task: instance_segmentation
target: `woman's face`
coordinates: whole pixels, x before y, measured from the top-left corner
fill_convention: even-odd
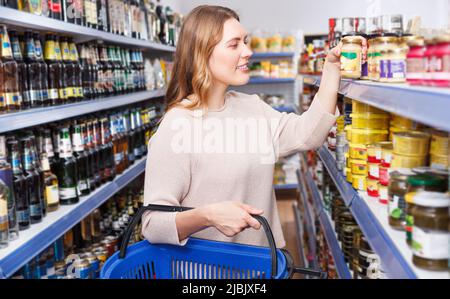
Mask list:
[[[249,39],[247,32],[235,18],[227,20],[224,24],[222,40],[216,45],[210,58],[209,64],[209,68],[212,74],[214,81],[220,83],[227,85],[233,85],[237,86],[246,84],[249,80],[249,71],[248,64],[250,56],[253,54],[248,45]]]

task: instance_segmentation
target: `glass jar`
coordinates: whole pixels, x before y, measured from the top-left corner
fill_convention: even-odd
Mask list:
[[[414,195],[418,192],[424,191],[437,192],[446,192],[448,183],[446,179],[440,176],[429,174],[419,174],[408,177],[407,181],[408,185],[407,193],[405,196],[406,205],[405,212],[405,221],[406,241],[408,245],[412,246],[413,234],[414,218],[412,212],[415,205],[413,199]]]
[[[433,77],[433,73],[435,70],[434,55],[435,57],[436,46],[434,41],[432,38],[429,38],[425,39],[425,46],[426,44],[425,53],[424,53],[427,69],[427,70],[423,77],[423,85],[428,86],[433,86],[433,82],[432,77]]]
[[[406,209],[405,195],[408,189],[407,180],[412,173],[408,173],[395,171],[390,174],[390,178],[388,192],[389,203],[388,204],[388,221],[390,226],[395,229],[400,230],[404,230],[405,222],[405,207]]]
[[[408,37],[405,37],[404,40],[407,44],[409,46],[409,50],[407,56],[407,75],[406,73],[407,82],[412,85],[419,85],[423,84],[424,76],[427,71],[426,61],[425,56],[425,43],[423,38],[418,36],[412,36]]]
[[[381,55],[380,62],[380,82],[399,83],[406,82],[406,67],[407,45],[403,43],[399,43],[399,39],[395,37],[378,37],[379,42],[379,46]]]
[[[450,198],[449,194],[434,192],[419,192],[413,197],[414,205],[411,213],[414,218],[413,239],[413,263],[417,266],[429,270],[440,271],[448,269],[449,249],[449,224],[450,218],[449,214]]]
[[[347,36],[342,39],[343,44],[341,51],[341,77],[346,78],[357,79],[361,77],[362,53],[362,38],[359,36]]]
[[[441,35],[435,38],[435,50],[432,59],[434,62],[434,71],[431,75],[432,85],[439,87],[450,87],[450,34],[444,34],[446,35]]]

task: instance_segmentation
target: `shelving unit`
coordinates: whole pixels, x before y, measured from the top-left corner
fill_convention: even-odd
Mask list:
[[[164,96],[166,90],[145,91],[110,97],[103,98],[64,105],[30,109],[12,113],[8,113],[0,115],[0,133],[6,132],[33,126],[61,120],[68,118],[126,105]]]
[[[450,112],[450,89],[429,87],[411,86],[407,84],[396,84],[380,83],[361,80],[342,79],[339,92],[345,96],[373,106],[414,120],[427,125],[445,130],[450,132],[449,110]],[[303,80],[305,84],[319,86],[321,80],[321,76],[304,75],[300,75],[299,79]]]
[[[423,270],[417,267],[412,264],[412,253],[406,244],[404,232],[393,230],[388,223],[387,207],[377,202],[377,200],[369,197],[365,192],[358,192],[352,188],[340,171],[337,169],[334,157],[326,147],[322,147],[318,151],[319,156],[331,176],[346,204],[349,208],[374,251],[380,257],[383,267],[389,278],[422,278],[445,279],[450,279],[450,275],[448,271],[439,272]]]
[[[281,58],[291,58],[295,56],[295,53],[293,52],[265,52],[263,53],[253,53],[253,55],[251,57],[252,60],[262,59]]]
[[[5,7],[0,7],[0,22],[21,27],[64,34],[74,36],[74,40],[77,42],[84,42],[94,40],[100,40],[111,43],[118,44],[141,49],[148,49],[156,51],[175,52],[175,47],[160,44],[118,35],[103,31],[94,29],[49,18]]]
[[[289,190],[298,189],[298,185],[296,184],[279,184],[281,185],[276,185],[274,186],[275,190]]]
[[[43,219],[41,223],[35,224],[25,231],[20,232],[18,239],[10,243],[8,247],[0,250],[0,278],[8,278],[29,261],[37,254],[44,250],[87,215],[127,185],[134,179],[144,172],[146,161],[145,157],[136,162],[122,174],[117,176],[113,181],[105,184],[96,190],[91,194],[80,198],[80,202],[74,205],[66,206],[61,206],[57,211],[50,213]]]

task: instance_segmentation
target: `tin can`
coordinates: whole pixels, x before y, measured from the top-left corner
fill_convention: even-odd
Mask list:
[[[101,243],[103,245],[103,249],[107,252],[107,256],[108,258],[113,255],[115,251],[114,244],[113,245],[112,241],[105,239],[106,240],[102,240]]]
[[[86,259],[80,259],[76,261],[73,264],[75,268],[75,277],[79,279],[91,279],[91,266],[88,260]]]
[[[107,259],[107,253],[108,255],[107,251],[103,250],[99,250],[101,251],[96,251],[95,254],[100,263],[100,269],[106,261]]]
[[[92,279],[96,279],[99,278],[100,262],[96,255],[92,254],[88,254],[87,258],[86,258],[90,265],[91,273],[91,277]]]

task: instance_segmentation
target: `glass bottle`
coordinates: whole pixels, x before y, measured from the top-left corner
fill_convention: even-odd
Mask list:
[[[31,144],[31,140],[28,136],[24,138],[20,139],[22,148],[22,162],[24,169],[24,173],[27,183],[29,198],[30,220],[31,224],[38,223],[42,221],[43,215],[42,208],[42,204],[40,196],[40,192],[41,184],[39,173],[34,169],[33,162]]]
[[[101,175],[99,161],[99,150],[97,146],[96,138],[94,138],[94,119],[89,119],[86,124],[87,134],[87,144],[89,155],[90,158],[91,156],[91,164],[94,180],[91,184],[91,189],[92,187],[93,186],[98,188],[101,184]]]
[[[79,59],[78,51],[76,46],[73,40],[73,38],[68,38],[69,47],[70,53],[70,58],[74,68],[74,84],[73,82],[75,89],[75,99],[79,101],[83,100],[84,99],[83,90],[82,69]]]
[[[1,92],[3,92],[4,100],[4,106],[7,111],[15,111],[20,109],[21,105],[19,95],[18,72],[18,66],[16,62],[13,57],[12,52],[11,45],[9,37],[6,26],[0,24],[1,52],[1,59],[2,67],[0,71],[0,85],[2,88]]]
[[[98,25],[98,29],[104,31],[109,31],[108,10],[107,12],[108,7],[107,4],[107,0],[98,0],[97,3],[97,7]]]
[[[81,76],[82,80],[83,94],[85,98],[89,99],[93,98],[93,91],[91,87],[92,80],[90,64],[89,65],[88,51],[87,47],[84,43],[81,47],[80,59],[81,67]]]
[[[17,64],[18,68],[19,95],[19,100],[22,104],[21,109],[26,109],[30,107],[30,103],[27,96],[28,84],[28,80],[27,67],[23,59],[22,50],[20,46],[19,37],[17,31],[10,31],[11,44],[12,48],[13,57]]]
[[[19,235],[19,229],[16,211],[16,206],[14,193],[13,176],[13,171],[11,165],[5,160],[0,160],[0,195],[5,201],[3,204],[5,205],[0,208],[5,210],[0,212],[3,218],[0,222],[6,220],[6,224],[8,228],[7,235],[8,233],[8,240],[12,241],[17,239]],[[5,146],[5,140],[3,137],[3,146]]]
[[[50,166],[48,155],[45,151],[41,155],[41,161],[44,178],[45,194],[44,192],[45,203],[46,201],[47,212],[51,212],[56,211],[59,207],[59,199],[58,178],[52,172]]]
[[[25,34],[25,43],[26,47],[25,56],[25,62],[27,66],[28,80],[28,99],[30,103],[31,108],[37,107],[41,107],[43,104],[42,97],[40,75],[40,65],[36,57],[35,45],[32,32],[28,31]]]
[[[38,153],[36,142],[36,138],[33,131],[29,131],[28,136],[30,140],[31,150],[32,163],[34,170],[38,173],[39,177],[39,185],[38,192],[40,203],[41,201],[42,213],[43,217],[45,217],[47,212],[45,197],[44,174]]]
[[[110,130],[108,118],[104,117],[100,119],[101,147],[101,159],[103,163],[104,169],[103,173],[104,177],[103,176],[103,181],[112,181],[116,175],[116,171],[115,164],[113,146],[112,139]]]
[[[71,59],[70,52],[68,42],[66,37],[61,37],[60,40],[61,51],[62,55],[62,59],[64,66],[64,71],[67,76],[64,77],[67,83],[65,89],[66,99],[68,103],[75,102],[77,98],[76,95],[76,88],[75,67]]]
[[[34,41],[35,45],[35,49],[36,59],[40,66],[39,77],[39,78],[41,86],[40,92],[41,90],[41,95],[40,97],[44,106],[50,106],[51,104],[48,98],[48,69],[47,65],[44,61],[43,57],[43,53],[41,41],[40,36],[38,33],[34,33],[33,36]]]
[[[64,205],[73,204],[79,202],[79,196],[77,188],[78,184],[77,179],[78,175],[77,170],[77,166],[76,161],[73,156],[69,128],[65,127],[60,130],[59,134],[60,138],[59,151],[59,164],[57,178],[58,176],[59,190],[60,204]]]
[[[118,118],[116,114],[114,114],[110,116],[110,121],[109,126],[111,134],[111,138],[113,146],[113,150],[114,160],[116,171],[117,174],[121,174],[123,171],[123,156],[122,148],[120,143],[120,139],[118,131]]]
[[[103,151],[101,134],[100,129],[100,125],[99,121],[97,117],[95,117],[92,121],[92,129],[93,147],[97,153],[98,170],[98,174],[99,178],[98,181],[98,185],[100,185],[106,181],[105,166],[104,159],[104,155]]]
[[[8,209],[8,199],[10,196],[9,194],[11,193],[8,186],[6,184],[3,177],[6,171],[4,161],[0,161],[0,249],[7,247],[9,243],[9,232]],[[9,167],[9,173],[11,170]]]
[[[29,195],[27,181],[24,176],[22,168],[18,141],[10,137],[7,141],[8,150],[9,154],[9,163],[12,165],[14,178],[13,179],[13,190],[15,199],[17,215],[17,219],[19,226],[19,230],[24,230],[30,227]]]
[[[94,191],[96,187],[95,175],[95,171],[94,158],[93,154],[89,149],[89,138],[87,128],[87,122],[84,120],[80,122],[81,134],[84,147],[84,153],[87,158],[87,178],[90,191]]]
[[[82,137],[81,126],[80,124],[75,124],[73,127],[72,142],[73,140],[74,157],[76,161],[77,167],[76,166],[78,175],[77,178],[78,194],[83,195],[88,195],[90,192],[89,180],[88,175],[88,159],[85,153],[84,141]]]
[[[62,84],[61,79],[61,65],[57,59],[55,51],[55,36],[51,34],[47,34],[45,42],[44,57],[45,61],[48,67],[48,104],[52,106],[62,104],[63,100],[60,96],[59,88]]]
[[[68,76],[67,67],[65,63],[64,63],[62,59],[61,42],[63,39],[61,36],[59,39],[55,38],[55,42],[54,42],[56,58],[60,66],[60,71],[59,75],[60,79],[58,88],[59,96],[60,99],[62,104],[63,104],[67,103],[68,99]]]

